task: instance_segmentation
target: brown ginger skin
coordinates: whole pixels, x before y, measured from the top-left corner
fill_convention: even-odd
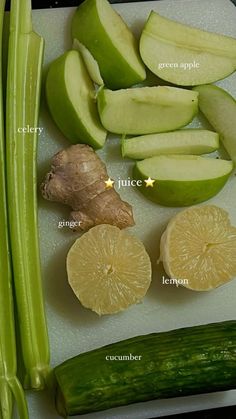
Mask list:
[[[107,189],[105,182],[108,178],[106,166],[90,146],[82,144],[77,144],[59,152],[52,159],[51,171],[46,176],[44,181],[41,186],[42,195],[45,199],[66,204],[72,208],[71,216],[74,221],[80,222],[80,225],[74,229],[85,231],[94,226],[100,224],[109,224],[114,225],[122,229],[134,225],[134,222],[131,205],[126,202],[122,201],[119,195],[114,188]]]

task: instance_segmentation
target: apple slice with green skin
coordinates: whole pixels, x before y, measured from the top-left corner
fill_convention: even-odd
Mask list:
[[[95,98],[94,86],[86,70],[83,60],[78,51],[72,50],[66,53],[51,63],[49,69],[46,80],[46,94],[48,106],[51,114],[55,122],[64,135],[73,143],[83,143],[88,144],[95,148],[100,148],[104,145],[107,132],[101,124],[98,113]]]
[[[139,88],[123,89],[115,91],[103,88],[99,90],[97,97],[98,109],[101,120],[104,127],[111,132],[119,134],[144,134],[169,131],[177,129],[188,124],[196,114],[198,110],[198,93],[188,90],[165,86],[154,87],[143,87]]]
[[[164,17],[152,11],[144,27],[140,40],[140,53],[144,62],[151,71],[162,79],[178,85],[189,86],[211,83],[224,78],[236,70],[236,39],[222,35],[205,31],[182,24]]]
[[[137,180],[142,180],[142,185],[138,188],[147,198],[161,205],[177,207],[180,206],[190,206],[207,200],[217,194],[223,188],[233,169],[233,163],[230,161],[203,157],[192,155],[170,155],[166,156],[162,155],[149,158],[136,163],[133,172],[133,177]],[[151,186],[146,187],[145,180],[150,178],[155,181],[152,188]]]
[[[83,58],[86,67],[92,81],[98,85],[104,85],[103,79],[102,79],[98,64],[88,49],[81,43],[76,39],[74,39],[73,42],[73,49],[78,50],[81,54]]]
[[[199,106],[201,111],[205,116],[212,126],[220,135],[220,139],[225,148],[235,165],[236,163],[236,102],[234,98],[227,92],[221,88],[213,85],[205,85],[194,88],[194,90],[199,92]]]
[[[134,36],[118,13],[115,11],[107,0],[85,0],[78,8],[73,18],[72,25],[72,37],[78,39],[90,52],[97,62],[103,79],[107,87],[114,89],[129,87],[142,81],[146,78],[146,74],[144,65],[141,60],[138,48],[138,43]]]
[[[138,160],[158,155],[177,154],[203,154],[212,152],[219,148],[219,134],[213,131],[198,129],[185,129],[179,131],[155,134],[152,134],[136,137],[126,139],[122,139],[122,156]]]

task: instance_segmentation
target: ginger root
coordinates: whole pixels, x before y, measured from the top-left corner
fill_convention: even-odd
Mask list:
[[[53,157],[52,162],[51,170],[46,176],[44,181],[41,186],[42,195],[46,199],[51,201],[60,202],[69,206],[73,209],[70,217],[80,225],[74,229],[85,231],[94,226],[100,224],[109,224],[117,226],[121,229],[130,226],[134,225],[134,222],[131,205],[126,202],[122,201],[119,195],[114,188],[107,189],[105,182],[108,178],[107,170],[105,165],[91,147],[83,144],[77,144],[59,152]]]

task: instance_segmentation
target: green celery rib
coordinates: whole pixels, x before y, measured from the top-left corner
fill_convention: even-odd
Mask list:
[[[2,78],[2,38],[3,22],[5,2],[1,0],[0,3],[0,416],[4,419],[11,419],[12,415],[13,399],[12,394],[17,402],[19,414],[21,419],[28,419],[28,414],[27,407],[22,387],[16,376],[17,371],[15,330],[13,301],[12,292],[12,284],[11,265],[9,244],[6,196],[5,160],[4,128]]]
[[[6,122],[7,144],[7,173],[8,203],[11,245],[18,320],[23,359],[25,370],[24,384],[25,388],[38,389],[44,389],[50,369],[49,364],[49,347],[42,288],[38,236],[37,209],[37,170],[36,165],[37,143],[37,133],[19,133],[17,128],[29,127],[37,127],[38,121],[44,43],[43,39],[32,30],[31,13],[31,0],[11,0],[11,6],[7,85],[7,109]]]

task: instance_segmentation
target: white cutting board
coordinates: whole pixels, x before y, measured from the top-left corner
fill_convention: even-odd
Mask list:
[[[132,307],[120,314],[100,318],[92,312],[82,307],[67,284],[65,261],[67,251],[78,235],[66,229],[57,229],[58,222],[69,218],[69,210],[65,207],[40,199],[40,231],[44,289],[50,341],[52,367],[68,358],[101,346],[137,335],[229,319],[236,319],[236,280],[210,293],[197,293],[178,287],[161,284],[162,270],[157,271],[156,262],[158,254],[160,235],[169,220],[179,209],[161,207],[148,201],[136,189],[124,188],[120,192],[122,197],[133,205],[136,226],[132,229],[144,242],[153,262],[154,274],[152,285],[147,295],[141,304]],[[124,4],[118,4],[114,6],[138,36],[151,8],[168,17],[204,29],[236,37],[236,9],[229,0],[167,0]],[[106,419],[143,419],[181,412],[236,404],[236,391],[219,393],[166,400],[154,401],[87,415],[79,418]],[[33,12],[34,29],[45,38],[45,65],[64,52],[70,45],[70,21],[75,8],[51,9]],[[40,126],[44,127],[43,133],[39,138],[39,181],[49,168],[50,158],[60,149],[69,145],[52,121],[44,106],[41,111]],[[119,153],[118,139],[114,137],[107,141],[106,147],[99,153],[106,162],[110,176],[115,179],[129,176],[132,163],[122,160]],[[54,409],[53,400],[45,393],[29,394],[30,419],[54,419],[59,418]],[[229,211],[232,221],[236,225],[235,197],[236,193],[236,179],[233,175],[230,180],[218,196],[209,201]],[[219,83],[236,97],[236,74]],[[193,126],[200,126],[200,122],[196,119]]]

